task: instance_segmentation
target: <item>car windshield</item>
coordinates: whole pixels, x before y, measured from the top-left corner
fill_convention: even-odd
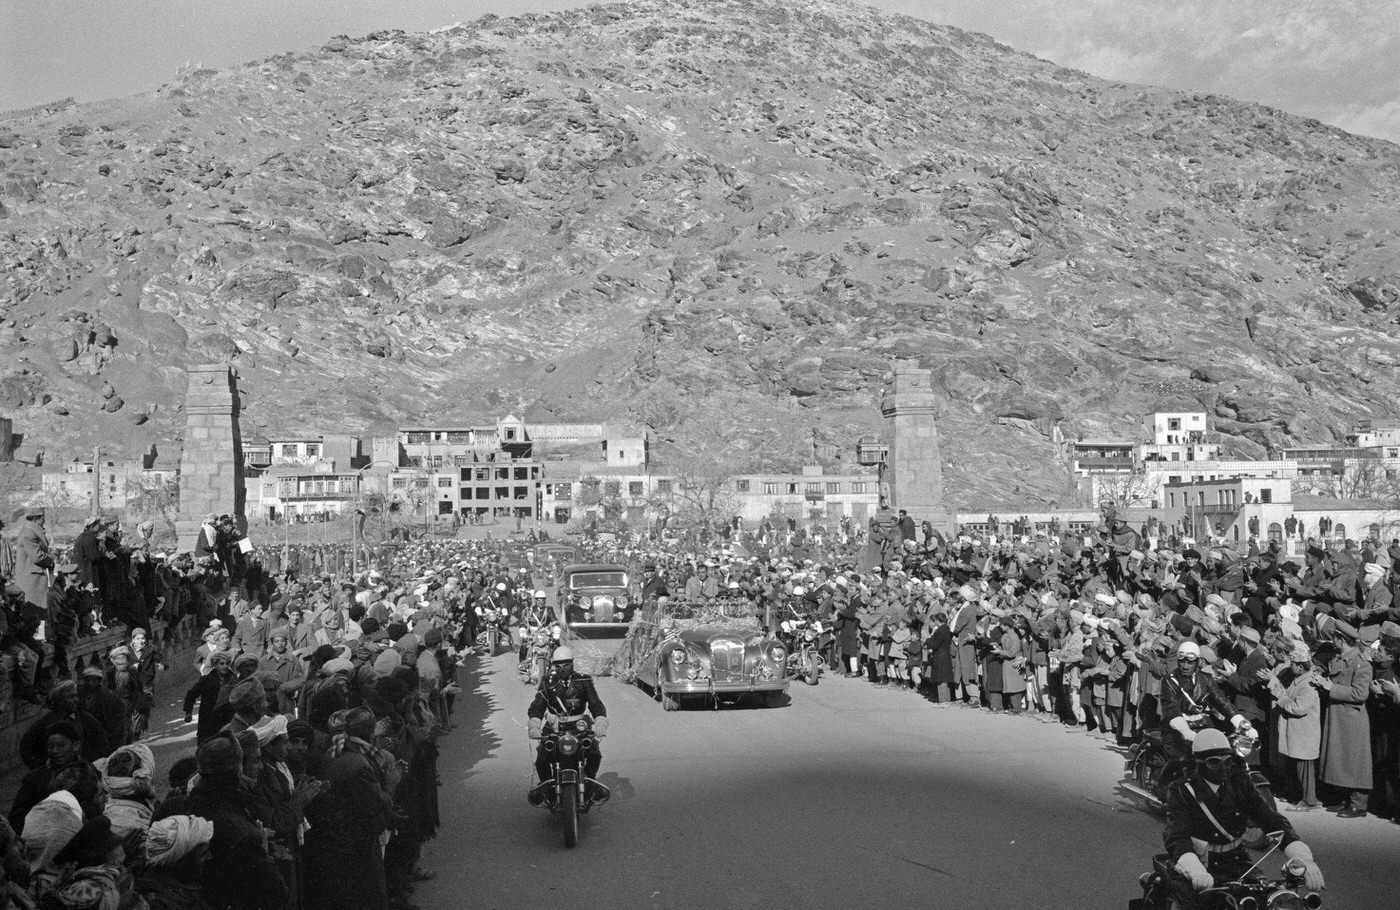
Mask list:
[[[585,572],[573,574],[570,579],[570,587],[574,589],[588,587],[612,587],[625,588],[627,584],[627,577],[625,572]]]

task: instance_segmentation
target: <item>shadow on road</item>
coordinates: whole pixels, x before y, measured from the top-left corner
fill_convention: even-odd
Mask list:
[[[490,662],[479,657],[469,657],[465,666],[458,667],[457,682],[463,691],[454,701],[452,716],[454,731],[450,748],[459,756],[464,777],[471,776],[475,767],[494,753],[501,744],[500,738],[488,727],[487,719],[496,711],[497,702],[487,683],[488,670],[492,666]]]

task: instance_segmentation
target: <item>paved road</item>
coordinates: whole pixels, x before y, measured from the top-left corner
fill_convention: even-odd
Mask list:
[[[667,714],[642,691],[607,678],[598,685],[611,717],[602,775],[615,797],[584,821],[579,848],[566,850],[557,821],[524,801],[532,766],[523,721],[530,691],[514,676],[512,656],[471,660],[462,677],[466,692],[442,761],[444,829],[424,857],[439,877],[421,886],[416,899],[424,910],[564,908],[834,908],[1122,908],[1137,892],[1136,879],[1160,844],[1160,821],[1115,792],[1123,758],[1102,742],[1053,724],[956,708],[936,709],[912,694],[878,689],[858,680],[826,679],[817,687],[795,686],[790,705],[774,709],[689,710]],[[1329,880],[1328,908],[1394,908],[1400,888],[1400,827],[1375,819],[1345,821],[1313,813],[1296,820],[1302,835],[1312,842]]]

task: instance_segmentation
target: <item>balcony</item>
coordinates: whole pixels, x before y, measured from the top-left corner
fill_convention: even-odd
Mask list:
[[[1075,459],[1076,470],[1096,472],[1129,472],[1133,470],[1135,463],[1133,457],[1080,457]]]

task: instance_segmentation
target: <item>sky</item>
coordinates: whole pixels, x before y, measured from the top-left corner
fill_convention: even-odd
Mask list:
[[[985,33],[1010,46],[1101,77],[1226,95],[1266,104],[1360,133],[1400,142],[1400,36],[1400,0],[867,0],[869,5]],[[186,63],[218,68],[317,45],[336,33],[357,36],[388,27],[418,32],[489,14],[542,12],[582,5],[578,0],[0,0],[0,112],[72,96],[84,102],[156,89]]]

